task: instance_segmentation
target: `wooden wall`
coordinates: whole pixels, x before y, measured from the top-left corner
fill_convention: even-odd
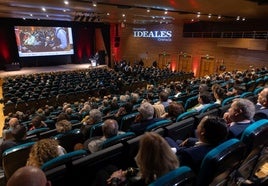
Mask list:
[[[161,25],[126,25],[126,27],[119,29],[120,42],[119,49],[121,54],[120,59],[124,59],[128,61],[132,64],[136,61],[142,59],[146,66],[151,66],[153,61],[157,61],[163,67],[163,60],[171,63],[171,70],[182,70],[179,68],[188,68],[179,63],[181,54],[185,54],[190,57],[191,63],[191,69],[195,74],[197,76],[207,74],[203,72],[200,72],[201,67],[200,63],[202,58],[213,58],[213,68],[210,68],[209,73],[213,72],[219,72],[219,65],[225,65],[227,71],[234,70],[234,69],[243,70],[253,67],[257,67],[268,66],[268,45],[267,40],[257,39],[240,39],[218,38],[184,38],[182,33],[183,31],[183,25],[159,24]],[[168,42],[161,42],[151,38],[139,38],[133,37],[133,28],[144,28],[148,30],[172,30],[172,41]]]

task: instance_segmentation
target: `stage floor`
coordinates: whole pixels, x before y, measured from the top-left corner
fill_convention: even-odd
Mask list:
[[[94,67],[90,66],[90,64],[67,64],[65,65],[52,66],[34,67],[24,67],[19,70],[13,71],[5,71],[1,70],[0,73],[0,78],[9,77],[9,76],[24,75],[40,73],[64,71],[68,71],[84,69],[92,69],[97,68],[108,67],[105,65],[101,65]]]

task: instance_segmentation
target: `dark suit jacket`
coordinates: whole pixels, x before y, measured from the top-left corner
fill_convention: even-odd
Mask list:
[[[139,123],[135,123],[130,126],[130,131],[135,133],[136,135],[140,135],[144,133],[146,129],[146,127],[156,122],[162,120],[158,118],[154,118],[149,120],[144,120]]]
[[[263,108],[265,109],[260,109],[256,111],[254,116],[254,120],[257,121],[261,119],[268,119],[268,108]]]
[[[202,144],[202,145],[190,147],[188,148],[181,148],[176,154],[178,155],[180,162],[180,166],[184,166],[182,165],[188,166],[197,174],[198,174],[203,158],[205,157],[208,152],[214,148],[214,146],[210,145]]]
[[[245,123],[240,123],[238,122],[236,123],[232,126],[229,127],[229,130],[228,139],[235,138],[240,139],[244,130],[253,122]]]

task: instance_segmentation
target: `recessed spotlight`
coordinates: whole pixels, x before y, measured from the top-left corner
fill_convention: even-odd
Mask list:
[[[191,22],[194,22],[194,19],[191,19]]]
[[[42,7],[42,11],[44,11],[45,13],[46,9],[47,8]]]
[[[148,14],[150,11],[149,7],[147,10]]]
[[[64,10],[63,8],[63,12],[66,12],[65,8]]]
[[[21,19],[26,20],[26,18],[24,17]]]
[[[212,15],[210,14],[208,14],[208,18],[211,18]]]
[[[165,10],[164,14],[168,14],[168,12],[169,11]]]
[[[98,6],[96,5],[98,4],[94,1],[92,1],[93,8],[94,7]]]
[[[122,17],[125,17],[127,15],[123,14],[122,13]]]
[[[216,18],[221,19],[221,15],[217,15],[219,16]]]
[[[244,17],[243,16],[242,21],[245,21],[247,19]]]
[[[236,20],[239,21],[240,20],[240,16],[237,16]]]
[[[198,18],[202,15],[201,14],[200,12],[197,12],[197,16]]]
[[[66,0],[64,2],[65,5],[68,5],[70,3]]]
[[[46,15],[46,17],[49,17],[49,15]]]
[[[34,15],[32,14],[28,14],[32,17]]]

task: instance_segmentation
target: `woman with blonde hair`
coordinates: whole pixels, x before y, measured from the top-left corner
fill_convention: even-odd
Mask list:
[[[59,145],[57,141],[53,139],[43,139],[41,140],[36,142],[31,149],[26,165],[29,166],[39,167],[39,168],[46,162],[50,160],[66,153],[65,149]]]
[[[152,132],[146,132],[141,138],[140,143],[139,150],[135,158],[137,166],[139,171],[138,175],[140,179],[135,183],[127,183],[130,185],[147,185],[154,181],[165,174],[179,167],[179,162],[177,156],[173,152],[167,142],[159,134]],[[129,169],[126,171],[119,170],[115,172],[111,175],[111,177],[107,180],[109,184],[116,179],[121,184],[127,181],[127,176],[130,174]]]

